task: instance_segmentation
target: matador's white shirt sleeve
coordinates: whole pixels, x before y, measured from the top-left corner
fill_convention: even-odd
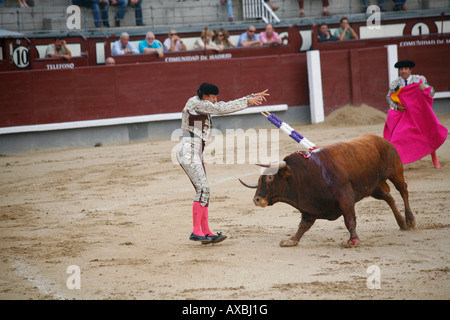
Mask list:
[[[200,100],[197,95],[189,99],[185,107],[191,114],[214,114],[218,115],[232,113],[237,111],[242,110],[248,107],[247,98],[243,97],[238,99],[229,101],[227,102],[221,101],[214,103],[210,101],[206,100]]]

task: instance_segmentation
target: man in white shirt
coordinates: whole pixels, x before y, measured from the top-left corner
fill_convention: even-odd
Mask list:
[[[165,53],[166,52],[171,52],[184,51],[187,49],[186,46],[178,35],[176,31],[172,29],[172,30],[169,31],[169,37],[165,39],[164,43],[163,44]]]
[[[111,51],[112,55],[116,55],[135,54],[139,54],[139,50],[130,43],[129,42],[129,34],[125,32],[123,32],[120,36],[119,40],[115,41],[113,47]]]
[[[47,48],[45,56],[48,58],[63,58],[67,60],[70,60],[72,56],[71,51],[67,48],[66,43],[66,41],[61,37],[56,37],[54,43],[49,45]]]

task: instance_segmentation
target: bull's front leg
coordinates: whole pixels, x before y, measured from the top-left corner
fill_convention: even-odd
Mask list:
[[[300,240],[304,233],[308,231],[314,223],[315,219],[312,218],[307,215],[303,214],[302,213],[302,218],[299,224],[298,230],[297,230],[296,234],[289,239],[287,240],[283,240],[280,242],[280,246],[283,247],[288,247],[297,246]]]
[[[351,208],[343,212],[344,220],[347,229],[350,233],[350,239],[346,243],[350,246],[358,246],[360,242],[359,238],[356,232],[356,217],[354,207],[352,204]]]

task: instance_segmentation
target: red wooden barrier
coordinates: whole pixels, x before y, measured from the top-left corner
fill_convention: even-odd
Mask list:
[[[309,98],[307,86],[306,53],[296,53],[283,55],[228,59],[212,61],[184,62],[171,63],[161,62],[134,64],[125,64],[112,66],[81,67],[72,69],[48,70],[30,70],[19,72],[0,72],[0,127],[52,123],[165,113],[180,112],[188,98],[194,95],[202,82],[212,82],[220,87],[220,100],[228,100],[269,88],[271,93],[269,104],[307,105]]]

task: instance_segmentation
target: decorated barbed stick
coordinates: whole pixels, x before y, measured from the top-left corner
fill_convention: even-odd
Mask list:
[[[305,147],[310,151],[317,149],[316,145],[311,142],[306,138],[297,132],[291,127],[286,123],[277,117],[277,116],[266,111],[260,113],[268,119],[268,120],[282,131],[293,139],[298,143],[302,144]]]

